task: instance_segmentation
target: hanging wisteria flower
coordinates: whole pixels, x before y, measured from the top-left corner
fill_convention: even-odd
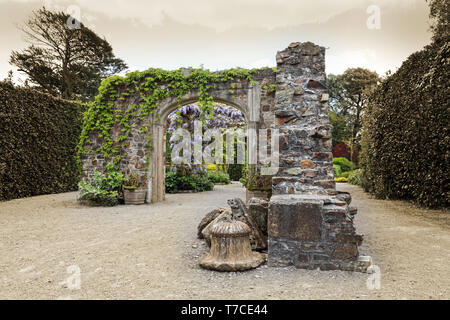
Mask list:
[[[194,150],[194,144],[202,142],[204,146],[211,140],[212,136],[217,134],[220,129],[223,132],[230,129],[230,126],[235,127],[241,125],[245,125],[245,118],[243,113],[235,108],[222,105],[216,104],[211,115],[207,114],[203,114],[204,118],[202,116],[201,108],[193,103],[182,107],[170,113],[167,120],[167,130],[170,136],[169,141],[170,149],[175,151],[175,148],[185,147],[182,154],[176,156],[171,160],[178,165],[171,167],[171,170],[181,170],[185,173],[189,171],[194,174],[208,171],[206,165],[191,165],[186,159],[190,159],[194,162],[194,159],[202,159],[206,156],[202,152],[210,152],[209,148],[202,148],[203,151]],[[194,121],[198,121],[203,119],[205,120],[203,130],[209,129],[211,136],[205,137],[194,133]],[[190,131],[192,139],[188,145],[181,145],[187,143],[182,136],[174,132],[179,128]],[[181,164],[182,159],[185,159],[185,164]]]

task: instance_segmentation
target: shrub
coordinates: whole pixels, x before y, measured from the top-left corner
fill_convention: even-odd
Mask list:
[[[227,172],[229,176],[231,181],[240,181],[240,180],[242,177],[242,172],[244,165],[242,164],[230,164],[228,168]]]
[[[167,172],[166,175],[166,180],[165,187],[167,193],[176,193],[182,190],[192,190],[198,192],[207,191],[211,191],[214,187],[214,183],[210,180],[206,174],[186,175],[182,175],[177,172]]]
[[[178,191],[178,178],[179,174],[176,172],[166,172],[165,179],[165,189],[167,193],[177,193]]]
[[[118,204],[118,200],[119,192],[125,179],[121,173],[117,171],[112,171],[106,174],[103,174],[97,171],[96,171],[90,181],[81,181],[79,184],[79,189],[80,195],[79,200],[82,202],[86,202],[91,205],[109,206],[113,206]]]
[[[140,182],[138,177],[137,174],[133,173],[130,173],[125,179],[124,184],[123,182],[124,189],[132,190],[136,189],[141,186],[141,182]]]
[[[358,159],[359,153],[357,149],[353,150],[353,155],[351,160],[350,158],[351,154],[351,150],[349,146],[343,143],[339,143],[341,144],[336,144],[333,148],[333,157],[335,158],[344,157],[356,164],[358,164]]]
[[[354,170],[355,166],[353,163],[346,158],[342,157],[336,157],[338,158],[333,158],[333,164],[335,165],[339,165],[341,169],[341,172],[346,172]]]
[[[422,50],[411,55],[396,72],[382,82],[370,98],[364,119],[364,128],[362,136],[362,147],[361,164],[368,182],[369,191],[379,198],[411,200],[422,206],[431,207],[448,207],[450,200],[448,192],[450,188],[449,172],[450,154],[450,110],[448,100],[450,93],[450,80],[448,76],[450,67],[450,45],[448,39],[433,42]]]
[[[341,167],[339,165],[335,164],[333,164],[334,174],[335,177],[337,177],[341,176],[342,172]]]
[[[340,176],[341,177],[343,177],[348,178],[349,176],[353,171],[349,171],[345,172],[342,172]]]
[[[209,191],[213,190],[214,186],[214,183],[209,180],[207,176],[203,174],[195,176],[194,175],[195,184],[195,188],[194,190],[198,192]]]
[[[220,171],[218,172],[208,172],[207,175],[208,178],[211,182],[216,183],[223,183],[228,184],[230,183],[230,179],[228,174]]]
[[[348,182],[348,179],[344,177],[335,177],[334,180],[336,182]]]
[[[348,180],[349,183],[355,185],[362,187],[366,192],[368,189],[368,184],[366,179],[363,173],[363,171],[362,169],[358,169],[349,173]]]
[[[53,97],[47,94],[23,87],[15,87],[9,82],[0,82],[0,200],[6,200],[37,195],[72,191],[76,190],[80,175],[76,149],[81,129],[81,119],[84,106],[80,104]]]
[[[242,176],[239,180],[247,190],[252,191],[272,191],[272,175],[262,175],[259,168],[254,165],[249,165],[247,166],[243,166],[242,172]]]

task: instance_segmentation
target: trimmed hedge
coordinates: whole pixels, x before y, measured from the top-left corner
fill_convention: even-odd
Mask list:
[[[338,165],[340,168],[342,173],[343,172],[348,172],[354,170],[355,166],[351,161],[344,157],[335,157],[337,158],[333,158],[333,165]]]
[[[56,98],[29,88],[15,87],[9,82],[0,82],[0,200],[4,200],[44,194],[64,192],[76,190],[79,179],[79,168],[76,156],[76,148],[81,130],[82,105]]]
[[[211,182],[215,184],[218,183],[230,184],[230,178],[228,174],[224,172],[220,171],[211,171],[206,173],[207,177]]]
[[[361,157],[361,162],[369,190],[379,198],[402,199],[411,200],[422,206],[431,207],[448,207],[450,195],[449,190],[450,137],[449,132],[450,116],[449,99],[450,93],[449,42],[441,40],[425,47],[424,50],[412,54],[397,71],[382,82],[373,94],[369,102],[364,121],[364,130],[362,140],[363,153]]]
[[[242,173],[244,165],[242,164],[229,164],[229,166],[227,172],[229,176],[231,181],[239,181],[242,177]]]
[[[214,187],[214,183],[210,180],[206,174],[187,175],[183,175],[178,172],[167,172],[165,178],[165,189],[167,193],[177,193],[181,191],[191,190],[196,192],[211,191]]]

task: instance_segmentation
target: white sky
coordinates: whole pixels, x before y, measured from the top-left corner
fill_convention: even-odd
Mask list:
[[[0,0],[0,79],[4,78],[9,70],[14,69],[8,62],[11,51],[23,48],[27,45],[16,25],[23,23],[33,10],[45,5],[49,9],[67,10],[72,9],[79,10],[82,22],[110,42],[116,55],[126,61],[131,71],[157,67],[173,69],[185,66],[201,66],[214,70],[239,66],[247,68],[253,67],[274,66],[276,52],[285,48],[289,43],[299,41],[311,41],[327,47],[326,67],[328,73],[341,73],[348,67],[365,67],[383,74],[389,69],[394,70],[412,53],[430,42],[428,27],[428,7],[423,0],[272,0],[130,0],[76,0],[72,1],[38,0]],[[366,11],[371,4],[380,7],[380,29],[369,29],[366,24],[370,14]]]

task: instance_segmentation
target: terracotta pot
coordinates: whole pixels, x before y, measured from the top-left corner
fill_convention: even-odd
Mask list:
[[[147,190],[131,189],[124,189],[124,201],[126,205],[133,204],[137,205],[140,204],[144,204],[145,202]]]

